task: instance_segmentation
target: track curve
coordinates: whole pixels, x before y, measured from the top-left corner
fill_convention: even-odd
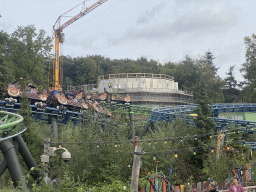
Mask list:
[[[217,128],[221,128],[223,124],[235,124],[239,126],[249,126],[256,127],[256,122],[253,121],[237,120],[226,119],[218,118],[219,113],[242,112],[256,112],[256,104],[254,103],[223,103],[219,104],[214,104],[210,105],[210,108],[215,117],[210,117],[208,118],[213,118],[217,125]],[[195,112],[195,109],[199,106],[197,105],[180,105],[178,106],[172,106],[153,109],[152,112],[151,118],[148,120],[152,123],[154,123],[158,121],[164,121],[171,122],[176,118],[180,118],[185,119],[186,123],[191,124],[193,124],[192,116],[190,114]]]
[[[21,134],[26,130],[26,126],[22,123],[24,119],[23,118],[21,115],[14,113],[4,111],[0,111],[0,134],[2,137],[0,138],[0,142],[5,141],[3,140],[9,139],[16,136]]]

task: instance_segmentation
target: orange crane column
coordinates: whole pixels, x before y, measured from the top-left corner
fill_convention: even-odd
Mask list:
[[[57,90],[59,89],[59,36],[58,32],[55,32],[55,64],[54,69],[55,67],[54,73],[55,71],[55,76],[54,89]]]
[[[62,44],[64,41],[63,37],[64,38],[63,33],[61,33],[65,27],[69,26],[69,25],[82,17],[96,8],[107,1],[108,0],[98,0],[98,1],[84,11],[80,13],[73,17],[62,25],[60,25],[60,19],[64,14],[61,15],[55,23],[53,27],[54,31],[53,37],[55,37],[55,59],[54,72],[55,76],[54,83],[54,89],[58,90],[60,86],[60,82],[59,78],[60,74],[59,73],[60,69],[59,62],[59,45],[60,41]],[[55,30],[55,26],[57,23],[58,28],[56,29]],[[83,4],[85,2],[84,0]],[[70,12],[72,10],[71,8]]]

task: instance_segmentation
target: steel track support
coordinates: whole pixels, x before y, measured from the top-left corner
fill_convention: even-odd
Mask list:
[[[37,166],[36,162],[34,160],[21,135],[19,135],[13,138],[14,142],[17,142],[18,146],[18,150],[25,162],[29,170],[31,170],[31,168],[36,168]],[[39,170],[34,169],[31,174],[33,177],[37,182],[38,183],[40,182],[41,174],[39,171]]]
[[[58,133],[57,120],[57,116],[52,116],[51,119],[51,130],[54,138],[57,139],[58,142]]]
[[[1,161],[0,166],[0,178],[6,170],[7,168],[7,160],[5,158]]]
[[[152,124],[149,120],[144,127],[139,137],[141,138],[145,135],[147,131],[151,131],[150,126],[152,126]]]
[[[12,143],[8,140],[3,140],[5,141],[0,142],[0,149],[2,152],[4,156],[4,157],[7,161],[7,166],[11,177],[14,185],[16,187],[19,185],[23,187],[26,191],[27,190],[27,186],[25,181],[24,180],[24,176],[20,165],[18,159],[15,149]]]
[[[130,112],[131,128],[132,136],[133,141],[135,137],[135,123],[134,116],[134,112]]]

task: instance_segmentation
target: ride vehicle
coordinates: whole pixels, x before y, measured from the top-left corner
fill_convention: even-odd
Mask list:
[[[37,90],[39,89],[31,84],[27,84],[29,85],[25,88],[27,89],[26,91],[28,95],[28,97],[31,101],[31,104],[35,104],[37,102],[44,102],[46,101],[48,96],[47,95],[47,90],[43,90],[43,92],[42,93]],[[5,98],[6,101],[11,100],[7,98],[12,98],[17,100],[17,102],[19,102],[22,95],[24,91],[21,89],[21,85],[14,84],[18,81],[16,81],[12,83],[9,83],[7,88]],[[20,80],[22,79],[21,77]]]
[[[57,108],[61,106],[65,108],[65,109],[73,111],[81,111],[81,110],[85,111],[88,109],[88,105],[82,97],[82,93],[76,94],[78,95],[72,94],[66,94],[66,97],[64,94],[61,90],[57,91],[57,90],[52,89],[50,90],[50,94],[48,97],[46,102],[47,106]]]

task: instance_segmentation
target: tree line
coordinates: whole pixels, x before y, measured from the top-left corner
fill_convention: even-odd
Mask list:
[[[187,55],[181,62],[174,62],[170,61],[164,64],[160,64],[155,60],[142,57],[135,60],[127,58],[125,59],[112,59],[99,55],[90,55],[78,57],[63,56],[59,59],[63,62],[62,66],[63,74],[63,89],[65,90],[68,85],[92,84],[97,83],[98,76],[119,73],[143,73],[166,74],[174,77],[175,81],[179,83],[179,89],[191,91],[194,93],[194,99],[196,104],[203,89],[210,98],[210,102],[217,103],[248,102],[255,102],[255,98],[256,94],[255,90],[256,86],[255,78],[256,68],[255,61],[256,37],[253,33],[251,37],[245,37],[246,51],[245,57],[246,61],[240,70],[244,77],[245,82],[237,82],[234,75],[234,66],[230,66],[229,70],[226,73],[226,78],[221,78],[217,73],[219,69],[214,64],[214,54],[210,51],[206,51],[205,55],[198,59],[193,59]],[[54,55],[50,53],[53,48],[51,37],[46,37],[44,29],[36,33],[36,28],[32,25],[29,26],[19,27],[11,34],[0,30],[0,80],[1,84],[5,89],[7,84],[21,77],[25,79],[19,83],[23,84],[32,83],[40,89],[46,88],[53,85],[52,81],[53,77],[53,67]]]

